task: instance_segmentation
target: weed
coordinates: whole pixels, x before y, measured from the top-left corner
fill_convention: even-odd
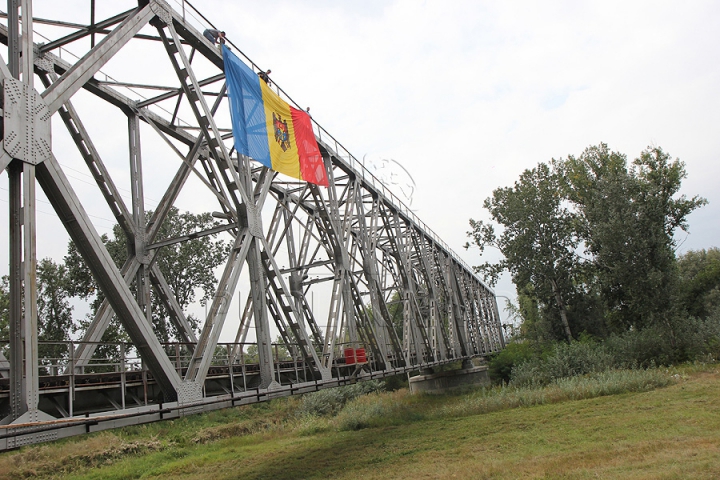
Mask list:
[[[202,444],[226,438],[250,434],[261,430],[267,427],[266,423],[259,420],[251,420],[204,428],[198,431],[192,439],[192,442]]]
[[[616,370],[558,379],[542,387],[526,387],[511,385],[480,389],[464,397],[462,401],[441,407],[438,414],[442,416],[460,416],[493,412],[512,408],[532,406],[571,400],[577,400],[624,393],[645,391],[669,385],[675,381],[669,374],[658,370]]]
[[[358,397],[348,403],[337,416],[333,423],[338,430],[358,430],[364,428],[408,423],[407,414],[410,410],[408,404],[409,391],[406,389],[393,392],[375,393]]]
[[[341,387],[323,390],[304,395],[296,412],[296,416],[301,417],[309,415],[321,416],[326,415],[334,415],[338,413],[348,401],[363,395],[373,392],[382,391],[384,387],[383,382],[371,380]]]
[[[62,444],[50,444],[27,448],[20,451],[7,454],[0,462],[0,472],[9,471],[7,463],[12,464],[12,478],[20,478],[47,477],[53,475],[72,472],[78,469],[112,464],[116,460],[133,456],[142,455],[165,448],[160,441],[155,438],[125,442],[120,440],[111,433],[104,433],[94,436],[84,442],[69,442]]]

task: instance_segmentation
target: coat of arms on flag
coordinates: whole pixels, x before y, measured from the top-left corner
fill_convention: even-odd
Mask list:
[[[275,139],[284,151],[287,151],[291,146],[289,136],[289,132],[288,128],[287,121],[282,119],[282,116],[273,112],[273,122],[275,133]]]

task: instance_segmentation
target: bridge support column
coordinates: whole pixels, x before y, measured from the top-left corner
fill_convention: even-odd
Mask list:
[[[489,385],[490,381],[487,370],[487,366],[464,368],[466,364],[463,364],[463,368],[459,370],[447,371],[436,373],[422,374],[409,378],[409,386],[412,393],[427,393],[438,394],[457,389],[466,387],[484,385]]]
[[[9,311],[10,357],[9,380],[10,411],[0,424],[35,422],[54,418],[39,410],[38,361],[38,325],[36,263],[36,166],[50,154],[50,115],[43,99],[33,87],[33,61],[32,2],[28,0],[8,0],[8,32],[9,66],[0,65],[0,77],[3,101],[2,140],[0,147],[0,167],[8,169],[9,181],[10,254]]]

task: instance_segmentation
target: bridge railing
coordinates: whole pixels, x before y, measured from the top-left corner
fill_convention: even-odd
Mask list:
[[[41,376],[59,376],[130,372],[134,372],[146,370],[136,348],[129,342],[90,342],[78,340],[69,340],[65,341],[38,341],[39,356],[37,366]],[[257,342],[236,343],[232,342],[219,342],[213,356],[212,365],[223,367],[234,366],[257,365],[258,361],[257,353],[250,353],[253,346],[257,349]],[[183,375],[190,362],[195,344],[180,342],[167,342],[161,344],[178,374]],[[300,353],[299,344],[289,344],[273,342],[271,348],[274,363],[279,364],[283,362],[304,362]],[[106,356],[95,354],[90,361],[81,365],[76,365],[76,353],[81,345],[94,345],[96,352],[106,351]],[[336,367],[346,365],[345,349],[357,344],[349,342],[338,342],[335,346],[334,362]],[[0,351],[6,351],[9,345],[8,339],[0,339]],[[372,353],[369,349],[364,352],[368,361],[374,361]],[[0,365],[0,378],[7,377]],[[315,369],[316,365],[306,365]]]

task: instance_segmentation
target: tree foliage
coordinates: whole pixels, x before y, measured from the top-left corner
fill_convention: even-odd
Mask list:
[[[565,164],[566,176],[569,183],[568,198],[576,207],[583,222],[582,235],[588,253],[592,255],[596,276],[602,290],[610,322],[622,329],[647,326],[662,321],[667,321],[672,312],[672,302],[675,285],[675,242],[673,236],[676,228],[687,230],[686,215],[707,202],[698,196],[688,199],[683,195],[675,198],[686,175],[684,165],[657,147],[646,149],[628,169],[625,156],[609,150],[606,144],[587,149],[579,158],[569,157]]]
[[[387,303],[387,308],[389,316],[389,320],[398,338],[403,338],[404,312],[404,302],[399,292],[395,291],[392,295],[390,299]]]
[[[568,320],[568,303],[580,283],[578,279],[583,275],[583,260],[577,253],[580,240],[578,233],[579,220],[577,214],[569,208],[562,195],[564,188],[564,179],[554,161],[550,164],[541,163],[534,169],[524,171],[514,186],[496,189],[491,197],[485,200],[484,206],[490,213],[493,219],[504,227],[500,236],[496,235],[493,225],[470,219],[472,231],[468,233],[482,253],[487,246],[496,246],[505,257],[496,264],[487,263],[477,268],[493,286],[503,271],[510,271],[513,282],[519,290],[531,287],[542,308],[557,311],[560,330],[568,340],[572,338],[572,333]]]
[[[680,308],[691,316],[704,319],[720,309],[720,249],[715,247],[707,250],[690,251],[679,257],[678,261]]]
[[[71,335],[77,330],[77,326],[74,322],[72,313],[73,309],[70,303],[70,283],[65,265],[55,263],[51,258],[44,258],[38,262],[36,273],[37,284],[38,340],[41,342],[38,347],[38,356],[47,364],[58,364],[58,360],[69,357],[69,346],[63,342],[71,341]],[[9,339],[9,279],[6,275],[0,279],[0,338]],[[56,343],[41,343],[43,342],[58,342]]]
[[[84,332],[90,324],[105,297],[74,244],[70,242],[63,262],[57,263],[47,257],[39,261],[37,267],[37,292],[39,356],[47,366],[69,356],[67,343],[77,331]],[[157,264],[183,310],[199,298],[202,305],[214,295],[217,283],[213,270],[227,257],[229,243],[213,236],[204,236],[191,240],[162,247],[156,258]],[[180,237],[209,229],[217,225],[210,214],[181,213],[178,209],[172,207],[158,234],[158,241]],[[154,293],[152,299],[152,317],[154,330],[160,341],[168,342],[178,338],[178,333],[168,319],[168,312]],[[120,227],[115,225],[112,236],[104,235],[101,238],[117,267],[121,268],[128,257],[128,252],[134,249]],[[9,295],[8,276],[0,278],[0,338],[9,339]],[[102,341],[112,343],[129,342],[129,338],[117,320],[113,319],[103,335]],[[90,302],[91,312],[83,319],[74,319],[71,301],[74,296]],[[119,358],[119,349],[112,345],[102,345],[97,348],[95,355],[102,358]],[[197,329],[198,320],[188,315],[187,321]],[[136,292],[136,286],[133,282],[130,288]]]
[[[71,335],[78,328],[73,321],[72,308],[69,301],[70,297],[70,284],[65,265],[55,263],[52,259],[46,258],[39,261],[37,267],[37,280],[38,294],[37,298],[38,320],[38,337],[39,341],[64,342],[71,340]],[[40,344],[37,350],[40,358],[59,359],[69,356],[69,350],[67,344],[62,343]]]
[[[275,339],[272,343],[272,352],[274,361],[288,361],[292,359],[290,351],[281,336],[277,335]],[[247,346],[247,350],[244,353],[244,363],[259,363],[259,353],[257,344],[252,344]]]
[[[625,155],[612,151],[604,144],[587,148],[580,156],[543,163],[523,173],[513,187],[497,188],[484,204],[494,222],[502,228],[498,235],[494,224],[471,220],[470,242],[482,251],[489,246],[497,247],[503,255],[503,260],[475,267],[493,285],[503,271],[508,271],[519,293],[525,333],[537,338],[570,340],[582,333],[607,336],[611,333],[658,324],[670,325],[676,316],[673,309],[677,280],[674,233],[678,229],[687,230],[687,215],[707,202],[699,197],[688,198],[678,193],[686,173],[683,162],[673,159],[659,147],[650,147],[629,165]]]
[[[204,305],[214,294],[218,282],[213,272],[227,256],[229,243],[210,235],[191,240],[162,247],[157,256],[156,262],[183,310],[197,299],[198,289],[201,293],[199,300]],[[72,294],[92,301],[93,316],[104,298],[88,267],[82,259],[74,244],[70,242],[65,260],[73,286]],[[159,231],[157,241],[175,238],[212,228],[218,225],[209,213],[202,214],[182,213],[173,206]],[[178,338],[178,333],[168,320],[169,314],[156,295],[152,295],[152,317],[155,333],[161,341],[168,342]],[[116,265],[121,268],[128,256],[129,246],[126,236],[120,227],[116,225],[113,230],[113,238],[103,235],[102,239]],[[103,338],[103,341],[128,341],[115,319]],[[197,328],[198,320],[191,316],[187,316],[188,322]],[[146,216],[151,217],[153,212],[148,212]],[[130,288],[135,291],[134,283]]]

